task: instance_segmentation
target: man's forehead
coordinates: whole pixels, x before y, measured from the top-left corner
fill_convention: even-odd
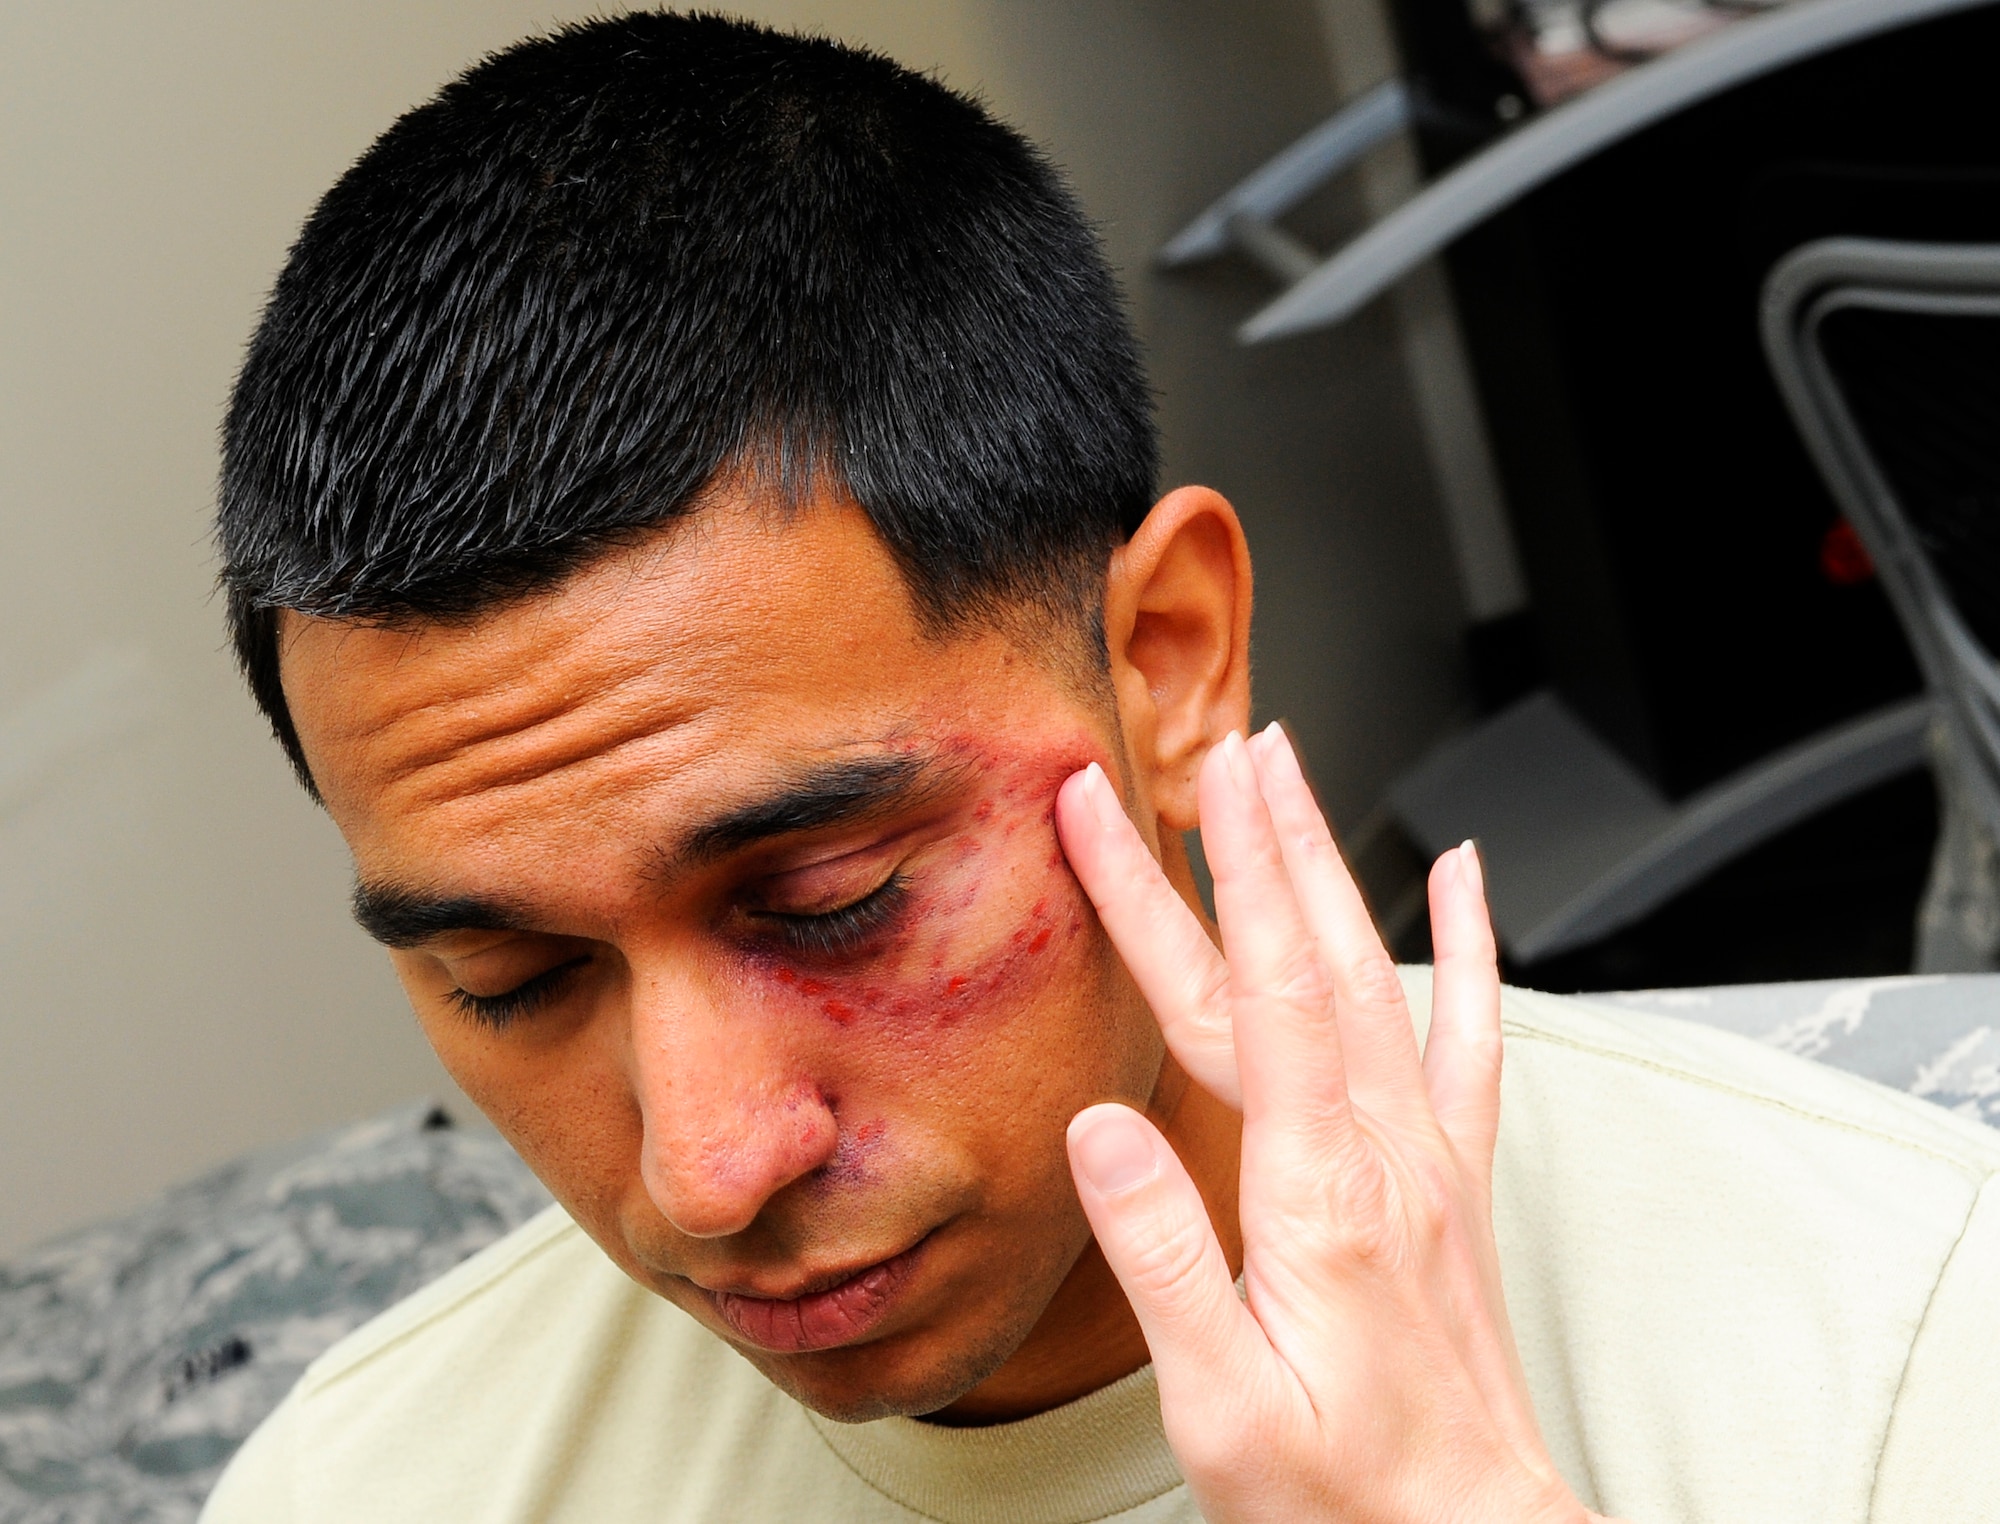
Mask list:
[[[380,787],[479,755],[502,777],[531,766],[557,766],[720,714],[757,728],[908,686],[921,678],[922,656],[940,654],[919,628],[899,573],[859,511],[813,509],[779,527],[763,514],[705,511],[693,527],[604,556],[552,592],[516,601],[477,618],[384,625],[283,615],[279,646],[286,691],[316,777],[332,793],[351,783]]]
[[[891,556],[859,508],[837,500],[786,513],[752,499],[704,508],[595,555],[560,582],[464,616],[337,619],[280,610],[277,646],[289,693],[305,667],[308,679],[361,670],[372,680],[404,673],[428,677],[452,667],[469,682],[512,677],[509,659],[573,649],[605,648],[603,634],[645,638],[648,659],[702,665],[746,644],[763,645],[794,635],[793,624],[825,624],[828,614],[854,614],[879,633],[920,632],[907,588]]]

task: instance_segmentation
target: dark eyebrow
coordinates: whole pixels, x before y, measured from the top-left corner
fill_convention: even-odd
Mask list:
[[[530,929],[526,917],[499,902],[472,896],[434,896],[395,885],[360,883],[352,896],[353,917],[372,938],[390,948],[409,948],[449,932],[479,930],[502,931]]]
[[[701,866],[763,841],[858,820],[908,802],[945,781],[918,756],[899,754],[858,758],[816,766],[790,780],[772,792],[697,826],[673,847],[661,850],[657,872],[662,876]],[[411,948],[449,932],[536,930],[531,916],[501,901],[466,895],[436,895],[398,885],[362,883],[353,891],[352,910],[357,923],[375,940],[391,948]]]
[[[793,779],[774,792],[694,828],[676,847],[663,855],[662,867],[670,872],[700,866],[768,839],[819,829],[860,819],[909,801],[926,784],[927,764],[914,755],[897,754],[857,758],[818,766]]]

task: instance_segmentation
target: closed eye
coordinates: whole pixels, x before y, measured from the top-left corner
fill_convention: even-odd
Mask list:
[[[838,959],[860,951],[895,918],[909,897],[908,879],[898,871],[865,895],[845,905],[810,913],[764,910],[749,912],[754,921],[773,930],[795,953]]]
[[[452,989],[446,997],[452,1004],[481,1023],[497,1030],[540,1009],[556,996],[581,967],[589,963],[590,957],[586,954],[557,965],[504,992],[491,995],[477,995],[460,988]]]

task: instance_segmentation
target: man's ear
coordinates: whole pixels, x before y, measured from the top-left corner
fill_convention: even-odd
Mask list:
[[[1249,652],[1252,576],[1247,544],[1235,511],[1221,495],[1204,487],[1182,487],[1159,500],[1132,538],[1111,557],[1104,604],[1105,637],[1126,745],[1139,785],[1166,829],[1186,831],[1197,825],[1195,779],[1206,751],[1233,730],[1246,729],[1249,717]]]

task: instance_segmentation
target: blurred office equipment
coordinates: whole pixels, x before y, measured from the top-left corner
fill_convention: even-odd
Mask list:
[[[1932,746],[1942,804],[1942,827],[1919,923],[1917,968],[1939,972],[1991,968],[2000,947],[2000,669],[1991,653],[2000,647],[2000,247],[1830,239],[1809,244],[1777,265],[1765,287],[1761,330],[1773,372],[1810,453],[1876,567],[1936,703]]]
[[[1888,599],[1792,428],[1758,349],[1757,302],[1766,273],[1792,248],[1826,235],[2000,242],[2000,117],[1990,109],[1990,63],[2000,49],[2000,9],[1963,0],[1801,0],[1714,28],[1646,61],[1650,47],[1585,40],[1607,67],[1560,90],[1524,64],[1519,37],[1560,37],[1556,21],[1474,0],[1391,0],[1405,67],[1398,98],[1430,183],[1328,259],[1268,237],[1300,173],[1247,179],[1219,205],[1227,236],[1288,285],[1240,330],[1254,344],[1341,320],[1433,256],[1443,255],[1531,599],[1524,625],[1540,680],[1481,694],[1492,713],[1395,781],[1389,800],[1401,824],[1430,851],[1474,835],[1486,845],[1497,926],[1517,970],[1580,949],[1645,917],[1709,873],[1810,817],[1922,766],[1930,702]],[[1321,130],[1322,163],[1349,163],[1362,126],[1391,131],[1385,91],[1348,136]],[[1572,33],[1615,20],[1609,4],[1575,13]],[[1165,251],[1185,254],[1199,222]]]
[[[1485,859],[1495,927],[1512,958],[1526,964],[1580,947],[1635,921],[1732,858],[1832,804],[1921,765],[1932,706],[1924,697],[1892,703],[1795,743],[1675,802],[1547,690],[1541,690],[1461,737],[1445,742],[1393,785],[1389,796],[1401,820],[1430,852],[1474,835]]]

